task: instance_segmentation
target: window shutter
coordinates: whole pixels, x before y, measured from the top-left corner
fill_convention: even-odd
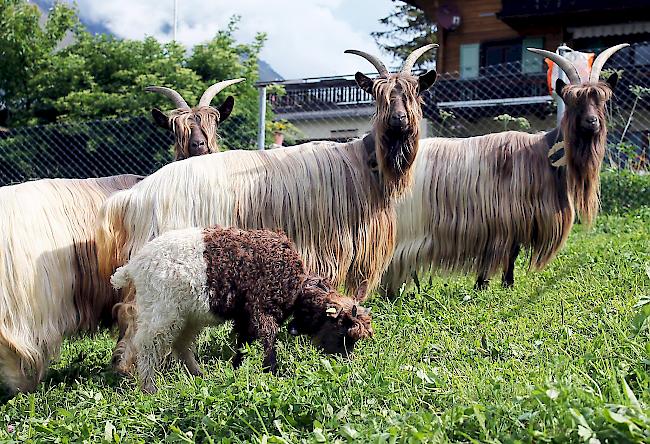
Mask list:
[[[543,49],[543,37],[534,37],[532,38],[524,38],[522,44],[522,73],[537,73],[543,71],[544,67],[543,58],[536,54],[532,53],[526,49],[527,47]]]
[[[471,78],[479,76],[479,43],[475,44],[465,44],[460,46],[460,78]]]

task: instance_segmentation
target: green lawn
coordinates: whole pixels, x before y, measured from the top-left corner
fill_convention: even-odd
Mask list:
[[[234,372],[229,361],[232,354],[225,327],[204,332],[199,352],[206,378],[192,378],[174,364],[159,383],[161,390],[154,397],[141,394],[132,380],[116,377],[108,368],[114,340],[110,334],[65,342],[61,357],[35,394],[21,394],[0,404],[0,441],[65,442],[148,442],[162,440],[185,442],[343,442],[356,439],[360,442],[547,442],[650,442],[650,337],[643,313],[650,313],[650,305],[640,306],[639,301],[650,297],[650,211],[646,207],[629,216],[601,216],[594,229],[575,228],[568,245],[544,272],[528,272],[520,257],[514,290],[503,290],[496,281],[484,292],[472,291],[473,277],[425,278],[419,291],[410,289],[393,301],[372,297],[375,339],[360,344],[351,362],[324,357],[303,338],[292,338],[284,332],[279,341],[280,378],[261,372],[260,346],[253,346],[242,368]]]

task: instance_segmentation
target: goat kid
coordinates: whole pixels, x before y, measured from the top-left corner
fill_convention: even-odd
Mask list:
[[[233,319],[238,351],[232,364],[237,368],[243,359],[241,346],[259,338],[264,348],[264,368],[277,373],[275,344],[280,325],[293,313],[296,332],[310,335],[316,344],[328,353],[345,354],[351,353],[357,340],[373,336],[369,311],[357,305],[353,299],[340,295],[326,279],[307,273],[297,252],[285,234],[264,230],[248,230],[214,228],[194,228],[170,231],[149,242],[124,266],[117,269],[110,281],[117,290],[133,283],[136,292],[137,330],[128,357],[135,358],[143,392],[156,392],[154,377],[163,357],[172,349],[193,375],[202,375],[194,354],[196,337],[204,327]]]

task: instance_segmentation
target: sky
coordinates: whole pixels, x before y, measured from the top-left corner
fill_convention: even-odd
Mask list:
[[[379,55],[389,67],[394,64],[392,59],[381,52],[369,33],[382,29],[379,19],[389,14],[395,6],[391,0],[178,0],[178,21],[177,40],[188,47],[209,40],[219,29],[223,29],[233,15],[242,16],[235,37],[240,43],[250,43],[257,32],[267,32],[267,41],[260,57],[270,64],[273,69],[287,79],[349,74],[359,71],[372,72],[372,65],[360,57],[342,53],[346,49],[357,49]],[[101,24],[117,37],[135,39],[153,36],[162,41],[172,40],[173,0],[75,0],[83,19]]]

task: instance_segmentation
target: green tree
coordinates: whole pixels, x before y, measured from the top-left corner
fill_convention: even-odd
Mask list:
[[[392,0],[396,4],[393,12],[378,21],[387,28],[382,31],[377,31],[371,33],[377,44],[389,54],[401,60],[405,59],[414,49],[437,41],[435,24],[428,19],[423,11],[400,0]],[[423,66],[430,65],[435,59],[435,51],[430,51],[422,56],[415,66]]]
[[[222,144],[228,147],[254,148],[257,129],[258,92],[254,85],[258,78],[258,57],[266,37],[260,32],[250,44],[239,44],[233,37],[239,18],[233,17],[226,28],[217,32],[213,39],[188,51],[176,41],[164,44],[151,37],[141,40],[126,40],[104,35],[91,35],[79,24],[74,10],[61,5],[54,7],[43,29],[38,23],[40,15],[35,6],[19,0],[1,0],[4,10],[3,19],[9,32],[1,35],[8,43],[5,51],[15,56],[2,66],[0,86],[5,92],[5,100],[12,113],[12,126],[19,126],[57,122],[70,122],[143,115],[154,106],[169,110],[170,103],[159,95],[144,92],[144,87],[151,85],[169,86],[180,92],[190,105],[197,103],[200,96],[209,85],[225,79],[244,77],[247,81],[227,88],[212,101],[217,107],[229,94],[236,97],[234,112],[221,128]],[[66,32],[75,32],[71,45],[57,49],[57,43]]]
[[[39,24],[40,12],[36,5],[20,0],[0,0],[0,98],[12,112],[17,123],[25,123],[34,113],[34,106],[38,103],[39,98],[34,79],[50,62],[55,55],[55,49],[64,36],[75,28],[79,23],[74,10],[61,3],[55,4],[43,26]]]
[[[0,0],[0,95],[0,102],[4,102],[12,113],[11,128],[59,122],[63,124],[36,129],[21,128],[0,139],[0,178],[4,183],[40,177],[90,177],[128,172],[148,174],[171,160],[171,139],[168,133],[150,124],[149,112],[153,106],[167,111],[173,106],[165,97],[143,91],[149,85],[169,86],[180,92],[190,105],[196,104],[200,96],[209,85],[225,79],[244,77],[246,81],[230,87],[214,98],[213,104],[217,106],[230,94],[236,99],[233,115],[220,127],[223,148],[256,148],[258,121],[258,92],[254,85],[258,78],[258,56],[265,40],[264,34],[257,35],[251,44],[239,44],[233,37],[238,20],[235,16],[226,28],[217,32],[213,39],[190,50],[174,42],[164,44],[151,37],[141,41],[119,39],[104,35],[91,35],[80,25],[74,10],[59,4],[54,7],[44,25],[39,25],[40,11],[24,0]],[[58,43],[67,33],[72,36],[67,47]],[[274,118],[272,112],[267,112],[267,124]],[[126,118],[119,121],[101,121],[101,119]]]

